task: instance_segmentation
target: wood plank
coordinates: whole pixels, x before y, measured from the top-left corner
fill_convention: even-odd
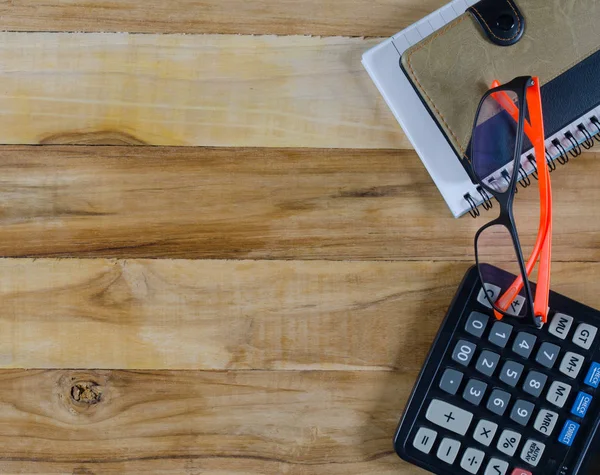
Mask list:
[[[356,370],[392,370],[415,371],[420,367],[468,265],[449,262],[314,262],[286,261],[54,260],[0,259],[0,349],[0,365],[5,368],[231,369]],[[600,263],[556,263],[553,269],[553,289],[600,309],[600,297],[595,284],[600,277]]]
[[[219,35],[132,35],[126,34],[24,33],[0,33],[0,143],[106,143],[168,145],[388,148],[409,147],[408,142],[360,62],[362,53],[379,42],[357,38],[332,38]]]
[[[446,0],[383,0],[373,3],[356,0],[308,0],[300,2],[292,0],[257,0],[250,2],[239,0],[173,0],[167,3],[160,0],[122,0],[118,2],[103,0],[60,1],[13,0],[0,3],[3,29],[8,30],[33,31],[134,32],[149,33],[198,33],[304,35],[342,36],[391,36],[446,3]]]
[[[235,369],[248,369],[415,370],[420,368],[446,309],[467,266],[443,263],[252,261],[226,261],[5,259],[0,261],[0,366],[9,368]]]
[[[179,372],[79,371],[2,371],[0,377],[0,470],[31,473],[131,473],[313,474],[417,474],[424,473],[401,462],[393,453],[391,442],[395,428],[417,374],[367,371],[355,372]]]
[[[475,221],[469,217],[454,220],[414,151],[301,150],[287,149],[219,149],[132,147],[44,147],[0,147],[0,191],[4,199],[0,215],[0,255],[13,257],[36,256],[136,257],[141,258],[168,257],[202,258],[404,260],[436,259],[474,262],[473,237],[478,228],[498,214],[498,206]],[[600,175],[600,154],[585,154],[552,174],[554,197],[554,261],[600,261],[600,221],[588,218],[595,215],[600,193],[594,178]],[[520,233],[525,245],[536,235],[537,186],[519,192],[516,204]],[[498,246],[498,252],[508,253],[508,249]]]

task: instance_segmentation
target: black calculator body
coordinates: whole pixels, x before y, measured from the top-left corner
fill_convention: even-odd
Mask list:
[[[496,319],[485,297],[476,267],[472,267],[467,273],[447,313],[414,388],[394,438],[395,450],[402,459],[440,475],[595,475],[600,474],[600,389],[600,312],[554,292],[550,292],[548,324],[538,330],[530,319],[506,318],[500,321]],[[497,295],[514,281],[514,276],[496,268],[495,285],[486,290]]]

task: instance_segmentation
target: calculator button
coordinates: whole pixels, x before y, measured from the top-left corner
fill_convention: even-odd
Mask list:
[[[531,334],[523,332],[519,332],[513,344],[512,351],[526,359],[530,356],[534,346],[537,340],[537,337]]]
[[[567,420],[560,434],[558,439],[560,443],[568,446],[572,446],[578,431],[580,427],[580,425],[570,420]]]
[[[547,436],[551,435],[558,420],[559,416],[557,413],[544,409],[540,410],[534,423],[534,429],[543,434]]]
[[[441,460],[449,464],[453,464],[457,456],[461,446],[460,442],[453,439],[444,438],[440,444],[437,453],[437,457]]]
[[[483,419],[478,422],[478,423],[473,436],[475,440],[483,445],[488,446],[490,445],[495,435],[498,428],[497,424],[487,420]]]
[[[578,376],[583,366],[585,359],[585,357],[576,353],[571,352],[567,352],[563,358],[560,367],[560,372],[574,379]]]
[[[468,366],[473,356],[476,349],[476,345],[465,340],[459,340],[454,350],[452,357],[453,360],[464,366]]]
[[[439,387],[444,391],[449,394],[454,395],[456,394],[461,383],[463,378],[463,374],[457,370],[451,369],[446,369],[440,381]]]
[[[548,368],[552,368],[554,365],[558,357],[560,351],[560,347],[550,343],[546,342],[543,343],[538,351],[536,358],[536,362]]]
[[[591,404],[592,400],[592,396],[584,392],[579,392],[572,408],[571,412],[572,414],[581,418],[585,417],[586,414]]]
[[[488,410],[500,416],[504,414],[511,399],[511,395],[507,392],[498,389],[494,389],[491,394],[489,398],[486,406]]]
[[[487,315],[477,312],[471,312],[466,324],[465,329],[468,333],[478,338],[481,338],[483,334],[488,323],[489,318]]]
[[[488,350],[484,350],[480,355],[476,364],[476,370],[481,373],[487,376],[491,377],[493,374],[497,366],[501,356]]]
[[[488,464],[484,475],[506,475],[510,465],[506,462],[496,458],[492,458]]]
[[[600,363],[593,362],[586,376],[584,383],[589,386],[594,388],[598,388],[600,384]]]
[[[490,334],[488,338],[490,342],[499,347],[504,348],[508,342],[513,328],[511,325],[501,322],[495,322],[491,330]]]
[[[501,435],[498,441],[497,448],[500,451],[509,456],[513,456],[517,449],[521,439],[521,434],[511,430],[504,430]]]
[[[441,427],[443,427],[451,431],[464,436],[467,432],[473,418],[473,414],[460,408],[440,400],[434,399],[431,402],[427,411],[426,416],[427,420]]]
[[[511,412],[510,418],[514,421],[523,426],[526,426],[530,419],[535,408],[534,404],[530,402],[522,400],[517,400]]]
[[[413,442],[413,446],[418,450],[428,455],[434,444],[437,437],[437,432],[427,428],[421,427],[418,431]]]
[[[567,400],[572,389],[570,385],[560,382],[556,381],[552,383],[552,384],[546,397],[549,402],[560,408],[564,406]]]
[[[513,301],[510,306],[510,313],[513,315],[519,315],[526,301],[525,297],[518,295]]]
[[[567,337],[573,323],[573,317],[560,313],[556,313],[549,327],[549,332],[553,335],[563,340]]]
[[[513,387],[516,386],[522,374],[524,367],[522,364],[511,361],[507,361],[504,365],[501,372],[500,376],[500,380],[505,383]]]
[[[547,382],[548,377],[546,375],[536,371],[530,371],[527,376],[523,385],[523,390],[527,393],[535,397],[539,397],[542,393],[545,386]]]
[[[472,448],[467,448],[463,456],[460,464],[463,469],[472,474],[477,474],[478,471],[483,462],[485,455],[482,451]]]
[[[531,472],[524,469],[519,468],[515,468],[511,474],[512,475],[533,475]]]
[[[485,287],[490,298],[492,302],[496,301],[500,295],[501,289],[495,285],[489,284],[485,284]],[[483,287],[479,292],[477,299],[479,303],[491,309],[492,307],[487,297],[485,295]]]
[[[476,379],[472,379],[468,381],[468,382],[463,392],[463,399],[477,406],[481,403],[488,385]]]
[[[525,444],[521,453],[521,459],[535,467],[541,459],[545,449],[545,444],[539,442],[531,439],[529,439]]]
[[[597,333],[597,328],[591,325],[582,323],[576,329],[572,340],[575,344],[584,349],[588,350],[590,349],[595,338]]]

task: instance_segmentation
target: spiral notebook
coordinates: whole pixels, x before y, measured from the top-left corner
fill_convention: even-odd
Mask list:
[[[595,0],[579,0],[569,3],[569,9],[556,11],[557,3],[544,0],[455,0],[363,54],[363,64],[417,152],[454,216],[459,217],[467,213],[476,218],[482,210],[492,208],[491,199],[481,187],[473,184],[458,158],[465,143],[467,123],[471,124],[478,101],[493,78],[505,82],[519,75],[535,75],[541,77],[546,135],[546,158],[552,171],[600,141],[600,30],[596,21],[600,16],[600,3]],[[515,13],[512,27],[522,35],[515,47],[500,43],[502,31],[494,29],[494,23],[485,21],[485,15],[501,15]],[[520,185],[527,188],[537,176],[532,151],[524,150],[520,169]],[[461,68],[460,61],[472,61]],[[492,25],[488,33],[482,25],[488,27]],[[505,38],[517,38],[516,34]]]

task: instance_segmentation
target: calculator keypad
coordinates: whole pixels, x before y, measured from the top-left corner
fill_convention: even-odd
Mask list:
[[[478,294],[479,310],[469,311],[448,348],[448,355],[442,361],[433,386],[440,396],[425,399],[424,418],[418,420],[411,443],[416,450],[440,463],[459,468],[457,472],[479,475],[539,475],[548,458],[554,457],[557,447],[571,447],[583,431],[582,423],[595,401],[595,391],[600,385],[600,362],[592,361],[591,353],[598,331],[596,327],[564,313],[551,313],[547,326],[539,331],[512,319],[496,320],[482,291]],[[501,289],[488,288],[496,299]]]

